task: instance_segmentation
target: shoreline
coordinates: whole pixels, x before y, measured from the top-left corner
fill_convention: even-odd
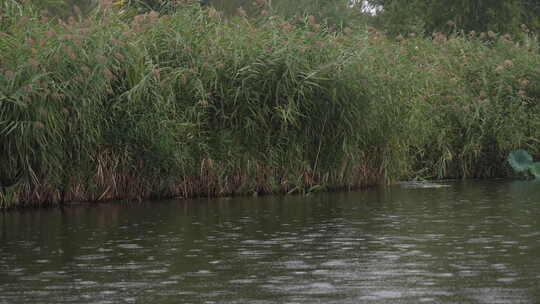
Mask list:
[[[0,102],[0,195],[0,208],[32,203],[121,198],[214,196],[227,193],[307,192],[325,188],[386,184],[418,177],[428,179],[485,179],[513,176],[507,161],[508,153],[525,148],[536,160],[540,154],[540,123],[540,53],[534,36],[516,42],[506,35],[467,35],[457,32],[426,37],[407,35],[396,40],[373,28],[360,26],[340,31],[309,18],[287,20],[278,16],[263,16],[256,20],[240,17],[223,19],[213,10],[189,4],[166,16],[155,12],[127,18],[114,8],[97,10],[93,16],[67,23],[45,20],[31,10],[4,17],[5,34],[0,36],[1,55],[0,60],[0,87],[5,96]]]

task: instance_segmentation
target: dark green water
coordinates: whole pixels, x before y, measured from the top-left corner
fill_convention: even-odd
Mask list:
[[[540,182],[486,182],[454,183],[448,188],[426,189],[408,189],[394,187],[358,193],[323,194],[304,197],[275,197],[185,201],[133,204],[116,203],[93,206],[85,205],[58,210],[45,210],[0,214],[0,303],[423,303],[540,303]]]

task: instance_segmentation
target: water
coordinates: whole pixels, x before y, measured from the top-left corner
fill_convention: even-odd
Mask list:
[[[356,193],[320,194],[310,196],[219,199],[134,204],[116,203],[93,206],[85,205],[58,210],[27,211],[0,215],[0,303],[491,303],[540,303],[540,184],[531,182],[496,182],[453,183],[449,188],[419,189],[396,187]]]

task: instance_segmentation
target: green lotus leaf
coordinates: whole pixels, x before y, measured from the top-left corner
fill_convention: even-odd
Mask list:
[[[540,180],[540,162],[535,162],[529,167],[530,171],[535,177],[535,178]]]
[[[530,168],[530,167],[533,163],[533,159],[531,155],[527,152],[524,150],[519,149],[521,150],[512,151],[509,155],[508,160],[512,168],[517,172],[523,172]]]

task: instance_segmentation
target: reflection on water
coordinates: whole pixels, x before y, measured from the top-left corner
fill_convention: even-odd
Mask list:
[[[540,184],[531,182],[501,182],[454,183],[448,188],[424,189],[407,189],[395,187],[358,193],[325,194],[303,197],[276,197],[162,202],[157,203],[81,206],[57,210],[28,211],[0,215],[0,303],[259,303],[540,303]]]

